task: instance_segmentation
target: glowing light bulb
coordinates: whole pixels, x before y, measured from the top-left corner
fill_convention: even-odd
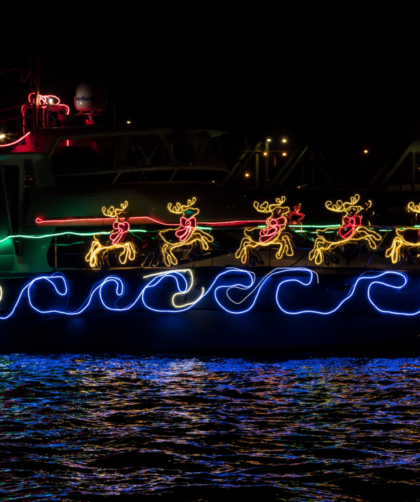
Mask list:
[[[263,152],[263,155],[266,156],[267,156],[267,152]]]
[[[282,143],[287,143],[287,139],[283,138],[282,141]]]
[[[283,151],[282,156],[287,156],[287,154],[288,153],[284,152]]]
[[[364,154],[368,154],[368,150],[366,148],[363,152]]]
[[[128,120],[126,123],[129,125],[131,124],[131,121]]]
[[[269,138],[267,138],[267,142],[271,142],[272,140]]]
[[[249,177],[249,173],[245,173],[245,177]]]
[[[5,139],[6,137],[6,135],[4,134],[0,134],[0,139]]]

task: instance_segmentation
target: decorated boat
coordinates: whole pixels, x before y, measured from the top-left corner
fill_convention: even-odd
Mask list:
[[[345,188],[311,192],[284,189],[276,185],[249,192],[228,184],[232,172],[221,156],[216,144],[223,132],[212,130],[141,129],[95,125],[91,114],[70,116],[69,109],[54,96],[31,96],[23,109],[24,135],[0,146],[0,350],[113,350],[166,351],[171,350],[262,349],[403,341],[418,336],[420,227],[415,221],[420,211],[419,200],[408,200],[415,192],[401,195],[401,224],[385,225],[375,213],[375,202],[383,208],[390,195],[351,193]],[[28,129],[29,112],[42,114],[42,127]],[[330,216],[335,217],[334,223],[325,223]]]

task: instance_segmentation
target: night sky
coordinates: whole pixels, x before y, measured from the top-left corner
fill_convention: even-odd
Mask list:
[[[415,13],[398,8],[367,8],[351,3],[337,3],[335,7],[316,3],[309,9],[301,4],[291,10],[287,4],[279,2],[272,5],[255,5],[251,11],[242,5],[237,11],[211,3],[192,8],[182,7],[147,9],[140,4],[135,11],[126,11],[124,23],[92,23],[96,28],[78,26],[75,20],[72,28],[49,29],[27,28],[27,35],[14,39],[1,59],[0,72],[16,67],[28,70],[28,37],[30,41],[31,65],[34,70],[37,57],[41,58],[41,93],[59,95],[65,103],[72,105],[76,85],[83,80],[96,80],[106,87],[108,95],[107,117],[112,121],[114,64],[114,47],[116,52],[117,86],[117,122],[123,123],[127,120],[140,127],[207,127],[225,130],[240,138],[248,137],[251,142],[269,135],[275,140],[285,134],[296,143],[318,149],[343,173],[360,168],[363,148],[369,148],[368,168],[373,172],[387,160],[395,159],[411,141],[420,136],[420,85],[418,26]],[[19,82],[18,72],[0,76],[0,109],[19,104],[29,91],[29,82]],[[15,122],[1,122],[1,130],[10,129]],[[14,115],[2,113],[3,119]]]

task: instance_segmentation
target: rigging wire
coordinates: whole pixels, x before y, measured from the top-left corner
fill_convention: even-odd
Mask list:
[[[31,75],[31,71],[28,71],[28,72],[25,78],[24,75],[24,71],[19,68],[14,68],[10,69],[0,73],[0,76],[4,75],[11,72],[18,71],[21,73],[21,76],[19,80],[21,82],[26,82],[26,81],[29,77]]]

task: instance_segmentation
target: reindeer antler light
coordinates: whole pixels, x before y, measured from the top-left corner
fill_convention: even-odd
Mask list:
[[[119,215],[128,207],[128,203],[126,200],[124,203],[120,204],[120,209],[115,209],[114,206],[110,206],[108,210],[105,205],[102,207],[102,211],[105,216],[112,218],[116,218],[118,222]]]
[[[350,197],[350,202],[343,202],[339,199],[335,204],[331,201],[327,201],[325,204],[326,208],[331,211],[336,212],[344,213],[346,215],[353,215],[357,214],[366,209],[370,208],[373,202],[369,200],[364,207],[356,204],[360,201],[360,194],[355,195]]]

